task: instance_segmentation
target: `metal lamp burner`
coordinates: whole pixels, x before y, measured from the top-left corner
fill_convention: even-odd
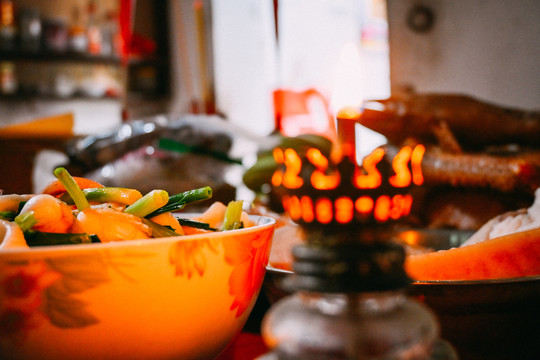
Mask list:
[[[345,110],[338,117],[338,143],[329,155],[315,148],[294,149],[274,148],[274,158],[281,167],[273,174],[272,185],[282,200],[283,207],[292,220],[302,226],[306,236],[306,244],[293,248],[293,266],[294,274],[285,279],[283,286],[296,292],[274,304],[263,320],[262,333],[265,341],[272,351],[260,359],[456,359],[450,346],[438,339],[439,327],[432,313],[421,304],[406,297],[404,292],[410,281],[404,269],[405,253],[403,248],[391,240],[392,225],[409,216],[413,202],[412,189],[423,184],[421,163],[425,148],[421,145],[396,149],[381,146],[364,158],[361,165],[356,162],[355,127],[359,114]]]

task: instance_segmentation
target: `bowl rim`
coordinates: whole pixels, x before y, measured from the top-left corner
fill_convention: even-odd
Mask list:
[[[156,245],[171,243],[178,241],[196,241],[200,239],[207,239],[210,237],[214,237],[218,234],[223,237],[229,237],[238,234],[248,233],[263,228],[275,226],[276,220],[272,217],[261,215],[249,215],[249,219],[254,222],[253,226],[238,229],[205,233],[156,238],[128,240],[100,243],[71,244],[57,245],[48,245],[28,247],[11,247],[0,249],[0,259],[8,257],[11,255],[22,255],[41,254],[45,255],[52,254],[64,253],[68,254],[73,252],[88,251],[98,251],[112,249],[132,248],[134,247],[139,248]],[[188,218],[200,215],[200,213],[181,213],[181,216]]]
[[[411,285],[416,286],[428,285],[437,286],[441,286],[450,285],[454,286],[459,285],[467,286],[482,285],[495,285],[502,284],[526,282],[526,283],[531,282],[540,281],[540,275],[532,275],[530,276],[516,277],[510,278],[488,279],[466,280],[413,280]],[[268,264],[266,267],[267,273],[271,274],[273,273],[281,275],[290,275],[294,274],[294,271],[279,268]]]

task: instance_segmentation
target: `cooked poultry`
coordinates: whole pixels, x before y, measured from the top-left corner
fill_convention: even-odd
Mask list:
[[[431,146],[427,147],[422,160],[422,170],[426,186],[441,185],[447,185],[458,187],[492,189],[504,192],[511,192],[516,191],[531,194],[540,186],[540,151],[532,151],[513,154],[465,153],[454,153],[443,151],[438,147]],[[399,149],[388,144],[386,152],[392,157]]]
[[[505,108],[478,100],[469,96],[456,94],[412,94],[402,96],[390,97],[389,99],[368,101],[364,104],[364,110],[358,122],[364,126],[386,136],[391,143],[398,143],[411,136],[424,143],[432,143],[436,140],[436,127],[440,125],[441,121],[445,122],[458,141],[460,145],[469,150],[479,150],[488,145],[496,145],[513,143],[525,146],[539,147],[540,134],[540,112]]]
[[[416,217],[419,226],[436,227],[448,227],[475,230],[485,221],[496,214],[530,205],[534,197],[534,192],[540,185],[540,112],[511,109],[487,103],[469,96],[456,94],[420,94],[411,93],[382,100],[369,101],[364,104],[363,111],[357,122],[387,137],[390,149],[408,144],[423,143],[427,147],[421,164],[425,182],[416,199],[417,209],[412,215]]]

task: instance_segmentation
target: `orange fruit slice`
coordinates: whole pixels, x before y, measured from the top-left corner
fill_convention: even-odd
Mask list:
[[[433,280],[474,280],[507,278],[540,275],[540,228],[516,233],[491,239],[472,245],[429,253],[408,256],[405,263],[405,269],[413,279],[422,281]]]

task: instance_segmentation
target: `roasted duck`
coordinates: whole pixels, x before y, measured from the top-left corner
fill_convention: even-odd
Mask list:
[[[539,147],[540,143],[540,112],[505,108],[464,95],[454,94],[409,94],[382,100],[367,101],[364,105],[364,110],[358,122],[366,127],[384,135],[393,143],[399,143],[408,138],[413,137],[424,143],[438,142],[437,135],[437,129],[441,127],[441,122],[445,123],[462,147],[469,151],[481,150],[487,146],[496,145],[517,144],[521,146]]]
[[[426,182],[415,198],[417,206],[411,218],[415,225],[439,228],[446,227],[475,230],[491,217],[503,212],[529,206],[533,199],[534,191],[540,187],[540,112],[504,108],[465,95],[453,94],[420,94],[410,93],[383,100],[366,101],[357,122],[386,136],[389,142],[388,148],[419,142],[427,145],[421,168]]]
[[[422,160],[422,170],[425,180],[425,185],[430,186],[448,185],[454,187],[485,189],[491,189],[506,193],[521,192],[532,195],[536,189],[540,187],[540,150],[536,151],[496,153],[469,153],[444,151],[439,146],[428,146]],[[391,145],[387,145],[386,150],[390,157],[394,156],[399,149]]]

